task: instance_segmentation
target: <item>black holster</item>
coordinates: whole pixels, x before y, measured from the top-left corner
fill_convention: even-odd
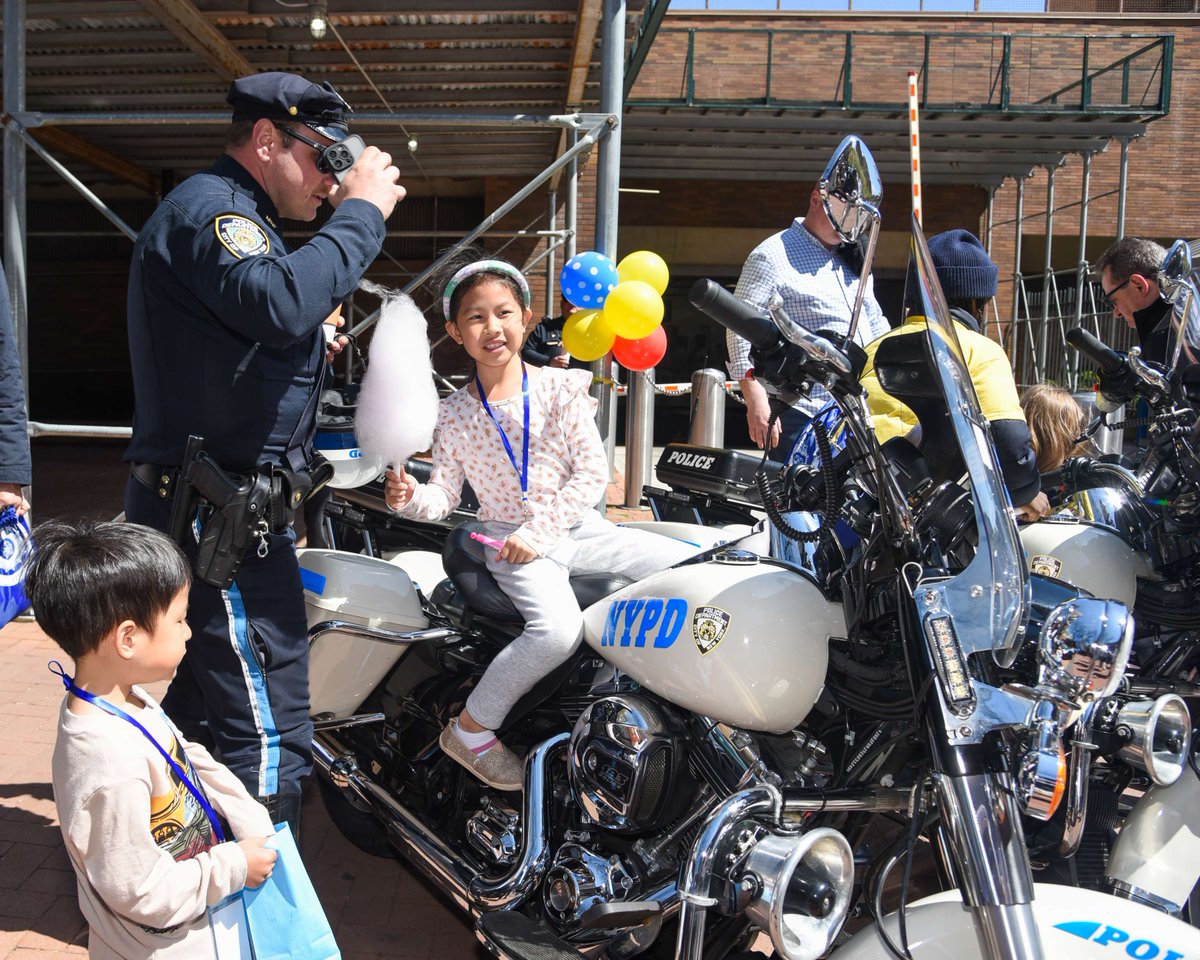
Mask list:
[[[186,545],[193,536],[198,548],[194,566],[196,575],[201,581],[223,590],[233,583],[247,548],[256,540],[261,544],[270,527],[269,519],[272,487],[271,474],[258,470],[246,477],[228,474],[202,449],[203,439],[192,435],[186,448],[173,503],[169,533],[178,544]],[[194,522],[199,527],[193,535],[191,528]]]

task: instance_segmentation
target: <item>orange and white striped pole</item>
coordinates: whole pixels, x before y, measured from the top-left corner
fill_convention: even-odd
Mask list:
[[[909,125],[913,214],[920,225],[922,217],[921,213],[923,201],[921,191],[920,158],[918,114],[917,71],[908,71]]]

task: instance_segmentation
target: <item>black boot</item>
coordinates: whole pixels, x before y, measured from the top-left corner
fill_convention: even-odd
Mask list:
[[[299,842],[300,826],[301,793],[278,793],[269,796],[255,798],[267,809],[273,824],[287,822],[298,846]]]

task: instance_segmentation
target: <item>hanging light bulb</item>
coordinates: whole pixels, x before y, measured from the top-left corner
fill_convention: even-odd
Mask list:
[[[323,39],[327,29],[327,0],[314,0],[309,5],[310,22],[309,27],[311,36],[317,40]]]

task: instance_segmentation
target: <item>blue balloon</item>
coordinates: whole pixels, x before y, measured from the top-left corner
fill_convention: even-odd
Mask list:
[[[560,275],[560,288],[562,295],[574,306],[585,309],[601,309],[609,293],[619,282],[618,271],[612,260],[600,253],[590,251],[574,256],[564,266]]]

